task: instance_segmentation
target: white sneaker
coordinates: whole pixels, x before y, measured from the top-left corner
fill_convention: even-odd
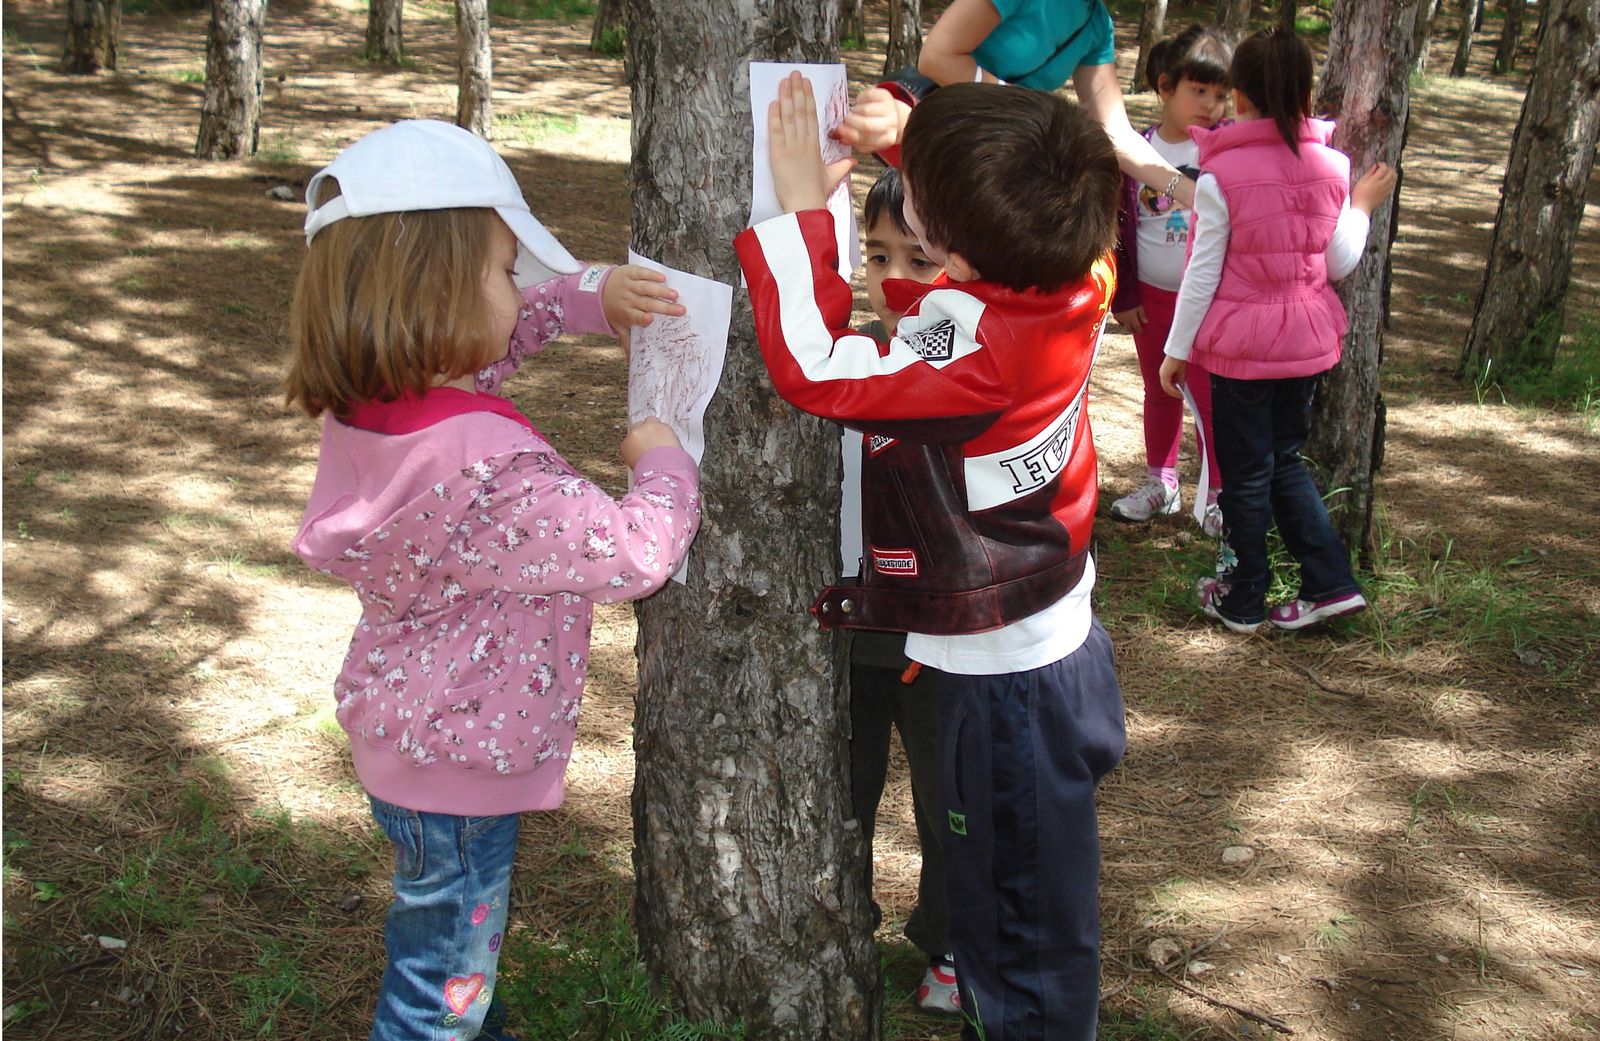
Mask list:
[[[919,1007],[926,1011],[954,1015],[959,1015],[961,1010],[958,985],[953,956],[947,954],[941,958],[931,961],[920,984],[915,993],[915,999]]]
[[[1215,538],[1221,538],[1225,530],[1223,515],[1220,506],[1217,502],[1213,501],[1207,505],[1200,526],[1203,534],[1208,537]]]
[[[1144,522],[1157,515],[1170,515],[1178,512],[1181,506],[1178,488],[1166,484],[1159,477],[1150,476],[1136,491],[1114,501],[1111,507],[1111,514],[1116,519],[1128,522]]]

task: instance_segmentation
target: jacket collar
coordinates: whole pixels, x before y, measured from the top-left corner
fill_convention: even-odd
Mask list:
[[[445,419],[476,412],[489,412],[506,417],[537,433],[531,422],[508,400],[493,394],[470,392],[451,387],[434,387],[420,396],[408,391],[391,401],[369,401],[355,405],[343,422],[352,427],[381,434],[408,434],[427,428]]]
[[[1199,157],[1202,167],[1213,158],[1233,148],[1259,145],[1282,140],[1275,122],[1270,119],[1263,118],[1233,123],[1213,129],[1194,127],[1189,130],[1190,136],[1200,147]],[[1297,135],[1298,141],[1326,145],[1331,141],[1335,126],[1334,122],[1318,119],[1308,119],[1301,122]]]

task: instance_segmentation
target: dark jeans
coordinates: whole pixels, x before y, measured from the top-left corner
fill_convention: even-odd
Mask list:
[[[968,1041],[1094,1041],[1099,995],[1099,850],[1095,800],[1096,783],[1120,761],[1125,745],[1123,707],[1108,636],[1096,620],[1081,648],[1056,663],[1024,673],[978,676],[922,670],[940,700],[940,761],[946,865],[952,894],[951,930]]]
[[[1229,544],[1237,555],[1237,564],[1227,581],[1231,587],[1218,604],[1220,612],[1238,621],[1262,621],[1270,575],[1266,544],[1267,531],[1275,521],[1286,548],[1301,567],[1300,599],[1318,601],[1358,590],[1347,550],[1331,524],[1323,501],[1299,453],[1307,434],[1316,376],[1280,379],[1242,380],[1211,375],[1214,432],[1219,466],[1228,479],[1219,497]]]
[[[850,744],[853,811],[862,829],[867,849],[867,892],[871,894],[873,844],[876,814],[886,782],[891,745],[891,730],[897,730],[909,764],[915,822],[922,856],[917,903],[903,929],[908,939],[931,958],[951,952],[949,931],[938,796],[938,701],[925,679],[903,684],[901,677],[903,669],[859,662],[853,662],[850,669],[852,734]]]

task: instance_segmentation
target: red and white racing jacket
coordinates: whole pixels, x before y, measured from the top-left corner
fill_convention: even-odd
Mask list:
[[[888,345],[849,329],[854,294],[835,269],[835,238],[829,213],[819,210],[775,217],[741,233],[734,242],[749,287],[758,339],[776,391],[797,408],[865,432],[862,480],[864,551],[861,585],[830,587],[812,608],[822,625],[948,635],[989,631],[1037,612],[1066,596],[1082,575],[1097,498],[1097,466],[1086,408],[1087,384],[1115,281],[1112,262],[1103,259],[1080,281],[1053,292],[1017,291],[985,282],[886,282],[890,306],[905,313]]]

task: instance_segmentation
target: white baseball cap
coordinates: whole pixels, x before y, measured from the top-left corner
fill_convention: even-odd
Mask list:
[[[462,208],[494,208],[520,243],[513,279],[520,288],[582,270],[582,266],[532,214],[509,167],[488,142],[455,124],[432,120],[407,120],[373,132],[351,144],[308,182],[306,193],[308,212],[304,228],[308,245],[319,230],[343,218],[393,212]],[[319,207],[315,203],[325,178],[336,178],[341,193]]]

